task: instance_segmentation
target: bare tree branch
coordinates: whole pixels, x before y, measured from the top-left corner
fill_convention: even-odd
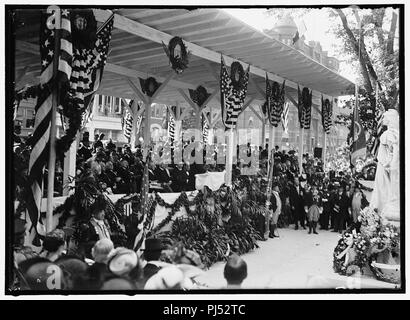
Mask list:
[[[361,67],[362,75],[364,79],[366,91],[371,92],[373,92],[373,88],[372,86],[370,77],[364,57],[362,54],[359,54],[359,41],[355,37],[352,31],[348,25],[347,19],[344,13],[341,9],[335,9],[335,10],[339,16],[342,22],[342,24],[351,43],[352,44],[357,56],[359,57],[359,62]],[[360,49],[361,53],[363,50],[361,47]]]

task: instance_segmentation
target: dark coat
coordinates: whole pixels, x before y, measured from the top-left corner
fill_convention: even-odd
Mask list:
[[[173,170],[172,177],[172,187],[173,191],[178,192],[185,191],[187,188],[189,181],[189,177],[185,169],[180,169],[176,168]]]
[[[298,193],[296,188],[295,185],[290,185],[289,188],[289,198],[291,207],[294,207],[296,211],[297,210],[303,210],[304,208],[304,204],[305,190],[300,185],[299,188],[299,193]]]
[[[172,178],[171,177],[171,173],[169,169],[168,168],[169,173],[168,174],[167,170],[159,167],[155,170],[155,175],[157,178],[158,182],[163,183],[167,183],[171,182]]]

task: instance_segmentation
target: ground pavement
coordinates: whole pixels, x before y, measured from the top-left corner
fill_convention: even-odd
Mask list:
[[[278,230],[281,237],[258,242],[259,248],[242,256],[248,266],[248,276],[241,288],[254,289],[262,289],[266,288],[279,289],[330,288],[340,287],[359,288],[394,288],[394,285],[376,280],[369,270],[360,278],[360,282],[354,279],[336,274],[333,270],[333,251],[340,237],[339,233],[322,230],[318,230],[319,234],[307,234],[307,230],[287,228]],[[213,289],[223,288],[226,284],[223,275],[224,262],[218,262],[196,280]]]

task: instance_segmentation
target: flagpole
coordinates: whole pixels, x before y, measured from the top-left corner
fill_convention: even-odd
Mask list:
[[[53,65],[53,79],[54,87],[52,95],[52,104],[49,145],[50,147],[48,165],[48,173],[47,196],[46,226],[46,233],[52,231],[53,225],[53,207],[54,185],[55,172],[56,154],[55,146],[56,136],[56,113],[58,102],[58,96],[59,92],[57,76],[58,72],[60,49],[60,37],[61,17],[61,13],[59,8],[56,12],[56,20],[54,32],[55,32],[55,37],[54,39],[55,43]]]

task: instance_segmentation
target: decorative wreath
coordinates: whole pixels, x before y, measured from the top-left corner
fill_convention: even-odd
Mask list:
[[[210,95],[207,91],[203,86],[198,86],[195,90],[189,89],[190,98],[197,104],[200,108],[203,107],[204,102],[208,99]]]
[[[368,253],[369,243],[360,233],[354,234],[347,230],[339,241],[334,251],[333,256],[333,268],[336,273],[343,275],[348,275],[352,269],[357,269],[362,270],[365,265],[367,264],[368,260],[367,251]]]
[[[189,61],[188,59],[190,55],[181,37],[173,37],[169,42],[168,47],[162,42],[164,50],[168,57],[171,64],[172,69],[173,69],[179,74],[183,72],[188,66]]]
[[[144,93],[150,97],[154,96],[153,95],[157,90],[160,87],[161,83],[158,83],[155,78],[151,77],[144,79],[139,78],[140,82],[141,88],[143,92]]]
[[[235,90],[238,91],[243,87],[244,77],[245,72],[244,71],[243,66],[238,62],[236,61],[231,64],[231,73],[230,77],[232,82],[232,84]]]
[[[71,17],[70,15],[71,25],[71,32],[72,36],[73,46],[78,49],[93,49],[97,38],[96,34],[97,30],[97,23],[94,15],[92,10],[77,9],[71,11]]]

